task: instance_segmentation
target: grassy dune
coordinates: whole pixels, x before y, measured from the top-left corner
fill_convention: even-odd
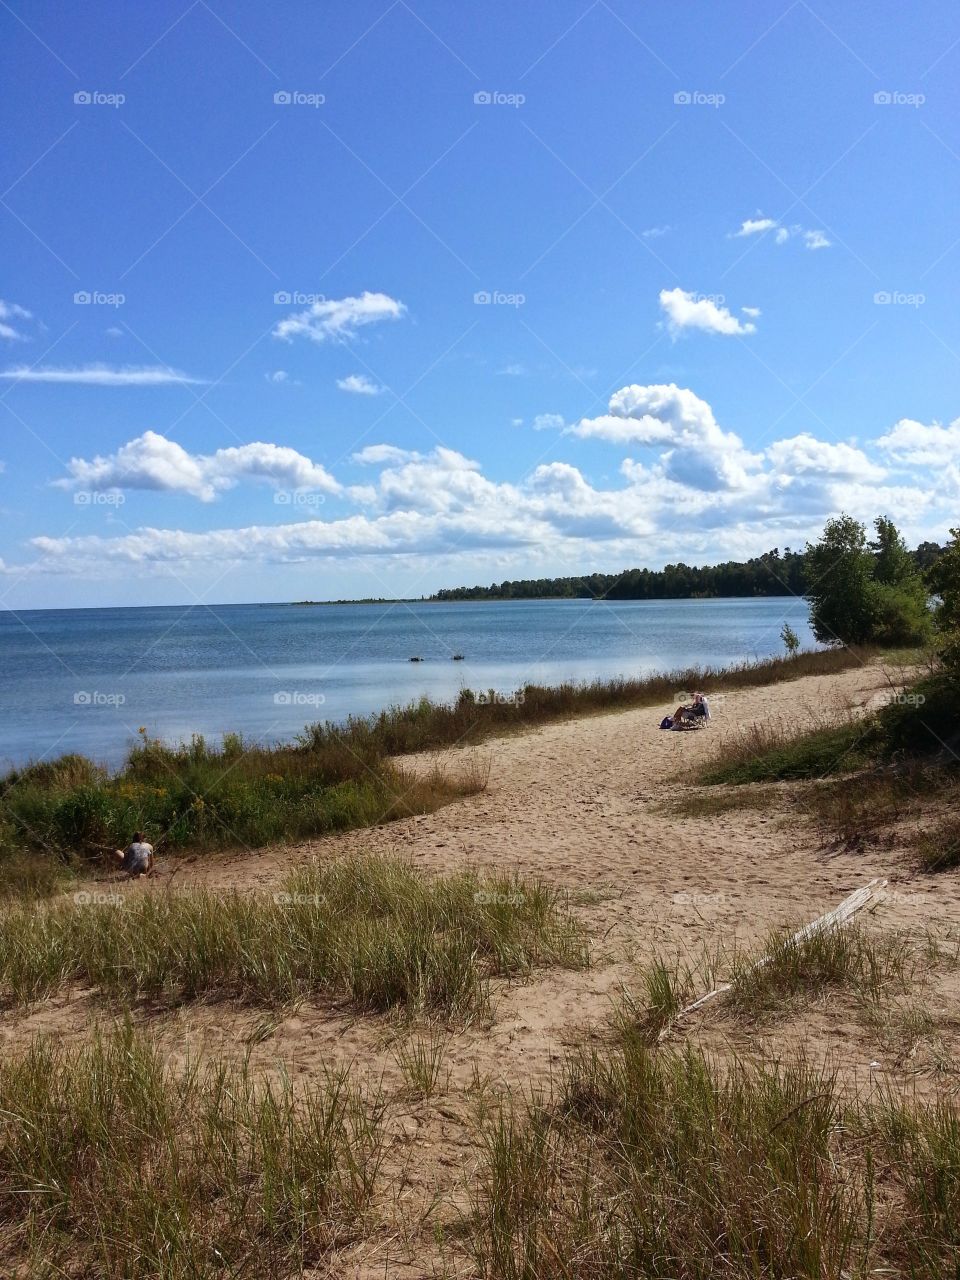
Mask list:
[[[461,1019],[483,1014],[489,1007],[488,978],[524,974],[538,964],[586,965],[586,944],[556,890],[508,876],[483,879],[468,871],[430,879],[393,858],[360,857],[299,869],[273,894],[219,896],[204,890],[135,895],[77,893],[59,904],[15,907],[0,916],[0,993],[11,1004],[41,1000],[67,985],[92,987],[113,1000],[149,999],[171,1005],[206,997],[275,1005],[322,994],[370,1011],[434,1012]]]

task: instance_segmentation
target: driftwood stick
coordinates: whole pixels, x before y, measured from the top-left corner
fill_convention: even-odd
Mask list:
[[[838,928],[845,923],[857,912],[870,903],[887,883],[886,878],[877,877],[851,894],[832,910],[803,926],[792,935],[790,942],[798,943],[818,934]],[[703,995],[679,1011],[667,1026],[662,1029],[657,1038],[657,1043],[662,1042],[673,1030],[679,1021],[730,990],[734,983],[724,983]],[[764,956],[751,967],[751,972],[767,964],[771,956]]]

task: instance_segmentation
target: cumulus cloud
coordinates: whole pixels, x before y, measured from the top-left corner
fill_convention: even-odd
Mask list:
[[[609,400],[609,413],[593,419],[584,419],[568,431],[577,437],[602,439],[615,444],[636,444],[664,449],[660,461],[664,477],[694,488],[710,491],[746,486],[751,472],[757,469],[761,459],[749,452],[736,434],[723,431],[716,421],[711,406],[692,391],[672,384],[633,385],[620,389]]]
[[[150,386],[174,384],[185,385],[202,385],[204,380],[193,377],[172,368],[163,366],[114,367],[99,363],[76,367],[32,367],[24,366],[0,372],[0,378],[22,382],[106,386]]]
[[[960,418],[945,426],[935,421],[929,425],[905,418],[898,421],[890,430],[876,441],[878,447],[897,463],[933,468],[947,464],[960,462]]]
[[[28,336],[17,327],[16,322],[23,321],[31,321],[33,317],[30,311],[17,304],[8,302],[0,298],[0,337],[11,341],[24,340]]]
[[[352,374],[337,380],[336,386],[344,392],[367,396],[376,396],[381,394],[387,389],[379,385],[363,374]]]
[[[830,247],[832,243],[820,229],[805,229],[798,224],[786,225],[773,218],[760,216],[745,219],[737,231],[730,233],[731,238],[741,238],[764,234],[773,231],[776,244],[783,245],[793,238],[799,239],[808,250],[817,250]]]
[[[767,449],[765,455],[773,467],[780,483],[790,483],[793,479],[819,475],[842,481],[869,483],[882,481],[888,474],[883,467],[871,461],[862,450],[843,442],[835,443],[820,441],[807,432],[794,437],[776,442]]]
[[[960,420],[947,427],[902,420],[877,442],[825,441],[806,431],[752,452],[739,434],[720,425],[710,404],[690,389],[671,384],[622,386],[610,399],[606,413],[566,428],[564,437],[608,443],[624,452],[615,481],[600,485],[583,468],[561,459],[538,465],[522,482],[510,483],[489,478],[478,461],[445,446],[422,452],[385,443],[367,445],[352,456],[373,470],[368,484],[346,488],[308,457],[273,443],[248,445],[197,455],[155,433],[147,433],[106,458],[73,461],[61,487],[140,487],[188,493],[206,502],[245,478],[291,488],[319,487],[356,506],[354,513],[330,519],[295,519],[236,528],[141,528],[116,536],[43,536],[30,539],[37,572],[103,574],[111,564],[161,573],[174,563],[201,572],[205,564],[286,564],[314,559],[421,558],[424,566],[490,552],[512,557],[518,574],[545,553],[555,562],[656,563],[683,558],[701,562],[756,554],[774,544],[798,545],[817,534],[827,516],[841,509],[865,521],[884,510],[904,526],[908,537],[925,536],[953,521],[960,488],[959,457]]]
[[[73,458],[68,464],[69,476],[53,481],[57,487],[76,490],[154,490],[181,493],[209,502],[244,479],[263,480],[279,488],[339,492],[341,487],[323,467],[291,448],[270,443],[259,442],[221,449],[210,455],[191,454],[177,443],[156,432],[148,431],[120,447],[114,454],[91,459]]]
[[[755,333],[756,327],[750,320],[742,321],[735,317],[726,306],[705,295],[700,295],[677,288],[660,291],[659,298],[660,305],[665,315],[668,331],[675,337],[685,330],[690,329],[726,335],[741,335]]]
[[[306,337],[315,342],[342,341],[352,337],[363,327],[389,320],[398,320],[406,314],[406,305],[384,293],[364,291],[361,295],[337,299],[323,299],[313,302],[307,309],[292,314],[279,322],[273,329],[273,336],[290,341],[297,336]]]

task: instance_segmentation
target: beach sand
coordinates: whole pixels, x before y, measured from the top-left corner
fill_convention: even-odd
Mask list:
[[[480,1080],[493,1091],[543,1084],[572,1045],[607,1041],[611,1003],[622,987],[637,989],[638,972],[654,955],[695,957],[717,942],[753,942],[773,926],[809,922],[875,877],[887,877],[890,891],[870,916],[880,925],[924,930],[931,923],[960,930],[960,885],[956,877],[916,877],[896,840],[856,853],[838,850],[796,804],[730,810],[709,818],[684,815],[694,765],[708,758],[721,738],[767,718],[810,720],[876,706],[890,695],[884,669],[873,663],[838,675],[736,691],[712,699],[713,719],[704,731],[660,732],[659,721],[670,708],[646,708],[561,722],[442,756],[448,769],[460,768],[475,754],[490,764],[488,789],[429,815],[283,848],[163,859],[153,882],[119,886],[123,893],[159,892],[169,887],[203,884],[219,890],[270,890],[301,860],[369,850],[404,857],[429,873],[465,867],[514,871],[565,890],[592,943],[592,963],[587,970],[547,969],[521,982],[497,984],[492,1021],[452,1030],[444,1065],[450,1084],[439,1098],[404,1105],[393,1114],[394,1164],[402,1183],[393,1228],[355,1246],[341,1258],[342,1275],[426,1276],[437,1257],[432,1230],[464,1207],[480,1156],[476,1128],[470,1117]],[[308,1079],[329,1062],[348,1063],[400,1097],[404,1079],[393,1055],[402,1029],[394,1018],[361,1016],[307,1002],[276,1021],[269,1035],[257,1042],[264,1013],[222,1005],[189,1006],[150,1020],[177,1061],[198,1049],[246,1056],[267,1069],[282,1063],[295,1079]],[[852,1082],[878,1078],[878,1071],[936,1090],[944,1082],[881,1050],[843,1002],[806,1012],[753,1035],[711,1014],[678,1031],[722,1052],[805,1051],[837,1064]],[[0,1039],[9,1050],[37,1031],[54,1031],[67,1040],[87,1036],[98,1006],[78,992],[29,1011],[0,1015]],[[932,995],[942,1012],[945,1051],[957,1058],[957,979],[947,977]],[[412,769],[435,763],[432,756],[404,762]]]

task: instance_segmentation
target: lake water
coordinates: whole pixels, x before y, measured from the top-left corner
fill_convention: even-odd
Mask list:
[[[254,605],[0,612],[0,769],[77,750],[111,766],[121,762],[139,727],[170,741],[237,730],[266,742],[293,738],[306,723],[367,713],[428,694],[435,699],[454,699],[461,687],[509,693],[524,682],[551,683],[676,669],[699,663],[721,665],[782,653],[781,626],[788,619],[806,647],[813,645],[804,601],[791,597],[638,602],[540,601],[324,606]]]

